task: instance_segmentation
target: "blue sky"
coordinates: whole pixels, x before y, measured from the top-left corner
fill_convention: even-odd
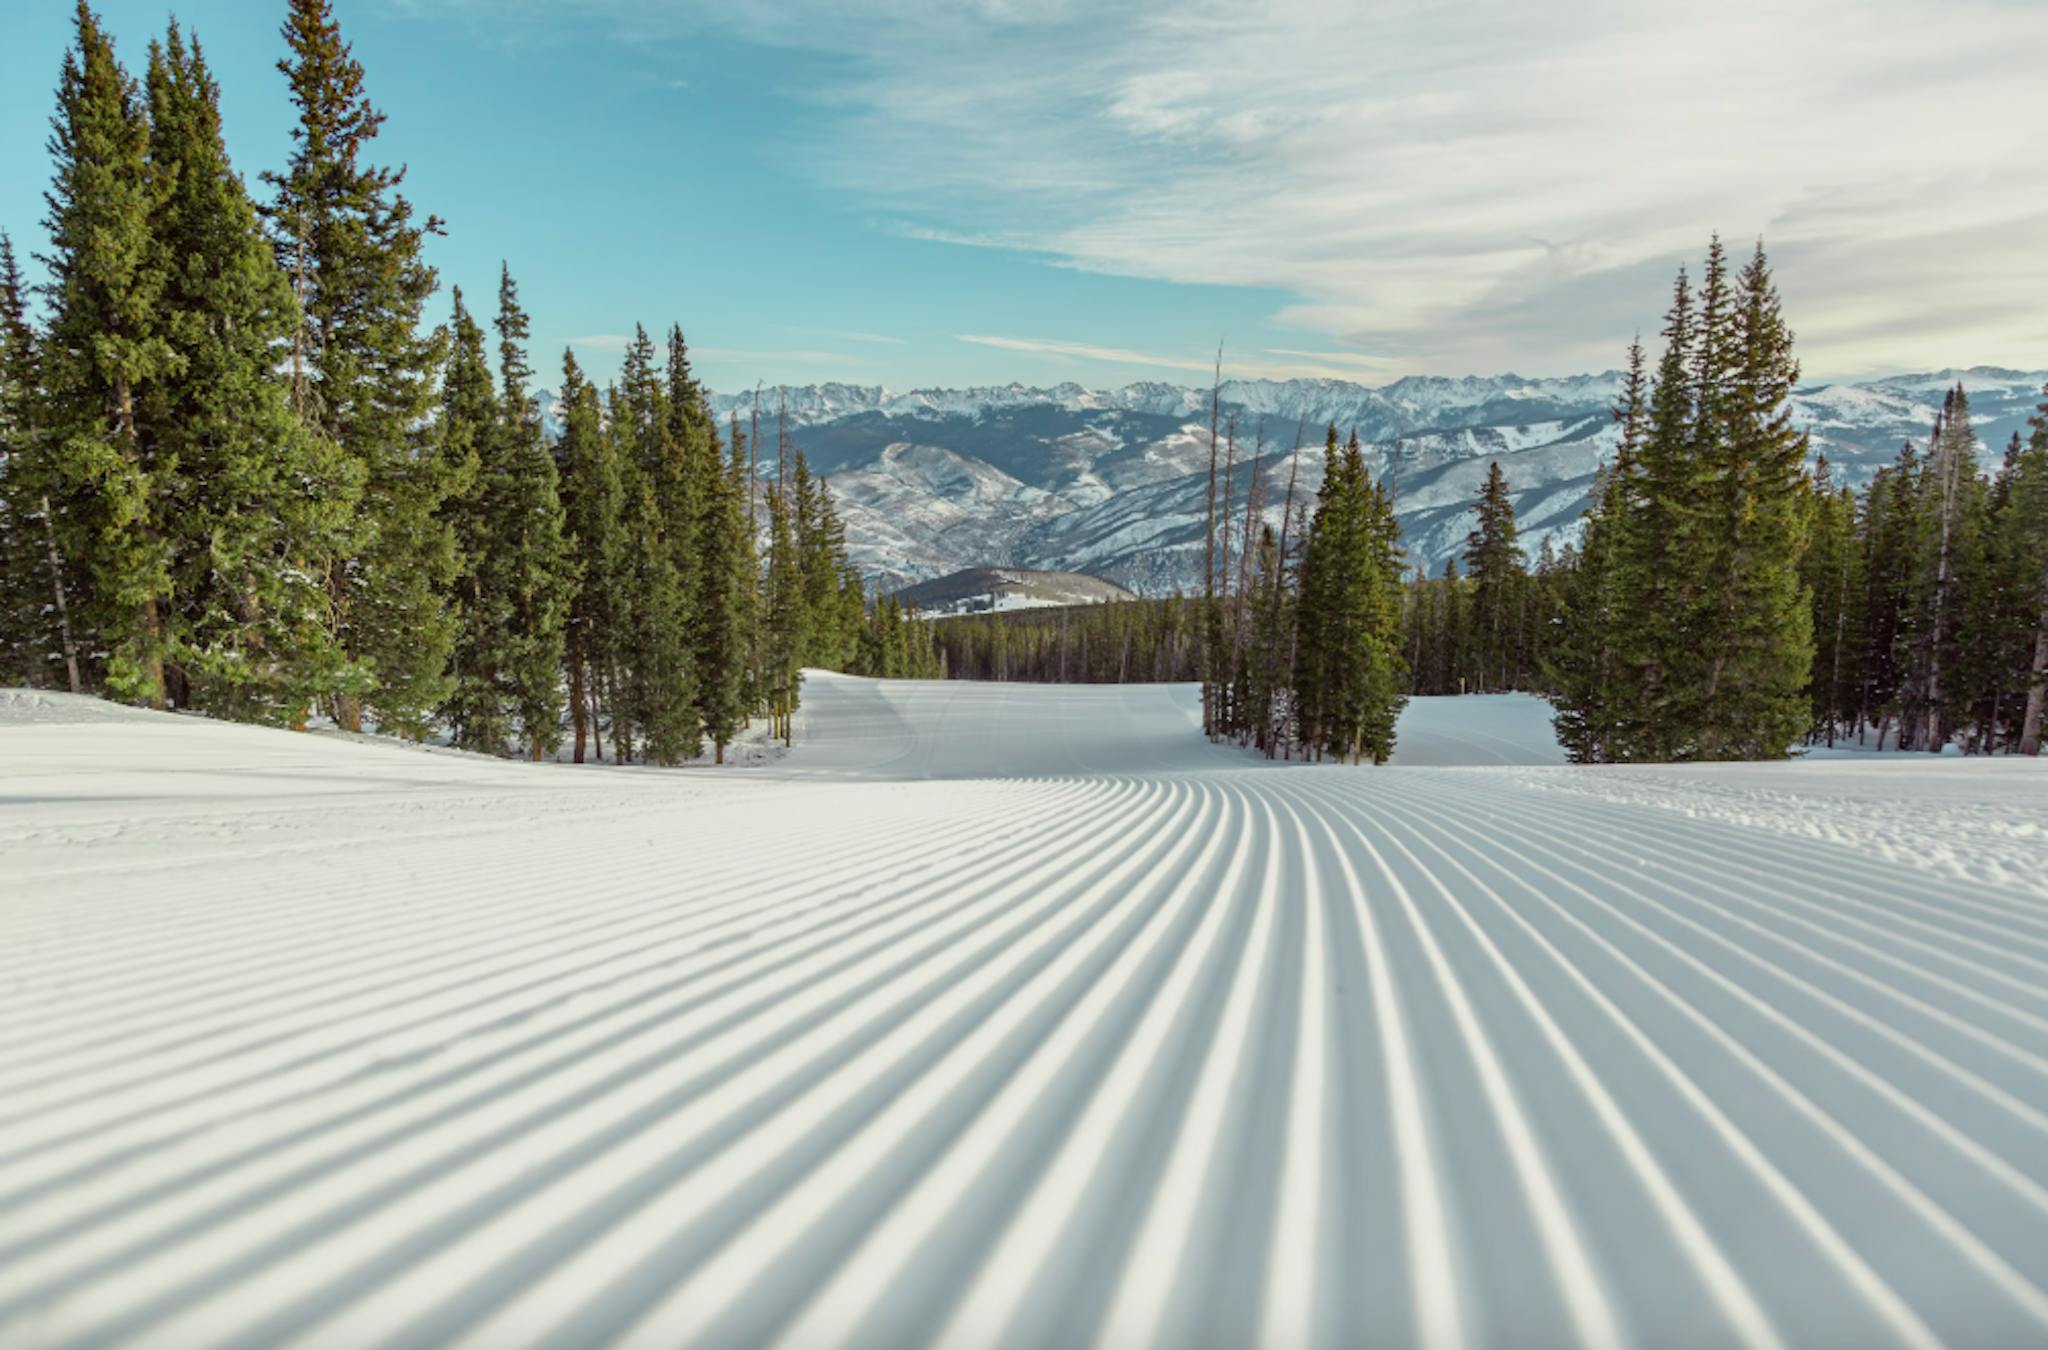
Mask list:
[[[2000,54],[2048,49],[2048,5],[1978,0],[1935,8],[1906,0],[1809,0],[1790,21],[1774,5],[1726,0],[1709,28],[1681,5],[1145,0],[1107,8],[1077,0],[724,0],[339,0],[338,11],[388,120],[380,152],[410,165],[409,194],[451,224],[433,255],[446,280],[485,300],[506,258],[534,315],[536,366],[550,372],[565,344],[603,373],[632,324],[682,322],[714,387],[833,379],[894,385],[1200,378],[1220,338],[1234,373],[1386,379],[1413,372],[1555,374],[1612,366],[1635,328],[1654,329],[1670,271],[1718,227],[1738,244],[1768,235],[1810,375],[1825,377],[1973,363],[2048,366],[2048,170],[2039,154],[2035,63]],[[63,0],[16,0],[0,56],[0,225],[39,248],[46,123],[71,9]],[[202,38],[222,87],[232,152],[245,175],[282,163],[289,142],[276,3],[182,0],[179,18]],[[132,67],[168,15],[164,0],[104,0],[101,9]]]

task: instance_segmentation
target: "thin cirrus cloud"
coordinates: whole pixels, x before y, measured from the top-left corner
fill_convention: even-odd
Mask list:
[[[1056,265],[1152,280],[1272,289],[1291,297],[1271,318],[1306,339],[1292,353],[1333,345],[1376,354],[1376,371],[1511,369],[1537,374],[1612,365],[1633,330],[1654,330],[1670,271],[1719,229],[1737,249],[1767,238],[1810,371],[1838,373],[1981,362],[2048,366],[2040,307],[2048,282],[2040,223],[2048,211],[2036,64],[2020,54],[2048,50],[2048,5],[2024,0],[1723,0],[1709,7],[1635,0],[1534,4],[1521,0],[1139,0],[1109,8],[1072,0],[847,0],[828,9],[791,0],[580,0],[585,9],[650,32],[719,28],[744,42],[830,54],[807,169],[920,237],[1033,251]],[[1103,349],[1115,350],[1113,316],[1095,316]]]
[[[1387,363],[1375,358],[1347,354],[1266,348],[1259,357],[1229,350],[1226,343],[1218,353],[1205,358],[1184,354],[1150,352],[1061,339],[969,334],[960,334],[955,341],[1066,361],[1136,368],[1164,369],[1213,374],[1220,356],[1223,372],[1233,377],[1276,378],[1319,377],[1352,380],[1384,370]]]

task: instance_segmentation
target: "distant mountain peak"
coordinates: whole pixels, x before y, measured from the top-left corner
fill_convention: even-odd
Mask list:
[[[877,590],[891,590],[973,569],[1089,574],[1145,594],[1199,588],[1207,491],[1210,385],[1139,381],[1109,388],[1013,383],[905,390],[835,382],[761,388],[758,402],[765,421],[786,407],[793,441],[832,485],[846,524],[850,555]],[[1622,381],[1619,371],[1557,377],[1416,375],[1375,386],[1337,378],[1226,379],[1220,390],[1226,413],[1237,414],[1237,463],[1232,474],[1233,531],[1243,533],[1242,507],[1256,444],[1267,522],[1277,527],[1289,473],[1296,470],[1296,504],[1309,502],[1321,480],[1323,427],[1360,435],[1371,471],[1396,477],[1405,548],[1434,575],[1462,550],[1479,481],[1495,459],[1508,475],[1528,548],[1574,541],[1594,472],[1614,451],[1610,408]],[[1837,482],[1860,485],[1908,439],[1922,442],[1947,390],[1960,381],[1972,398],[1972,422],[1987,447],[1999,447],[2032,411],[2048,374],[1983,365],[1800,387],[1792,397],[1793,416],[1833,467]],[[718,421],[752,419],[756,392],[713,394]],[[540,391],[544,420],[557,415],[552,396]],[[1304,448],[1297,466],[1290,453],[1299,426]]]

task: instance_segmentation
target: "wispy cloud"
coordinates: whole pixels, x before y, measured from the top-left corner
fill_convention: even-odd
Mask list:
[[[599,334],[568,338],[569,346],[597,352],[614,353],[623,353],[633,340],[629,335],[615,334]]]
[[[1385,354],[1388,374],[1419,368],[1557,370],[1609,365],[1630,331],[1655,328],[1664,278],[1717,227],[1739,246],[1760,233],[1771,242],[1810,370],[1964,361],[2047,362],[2038,314],[2048,275],[2039,222],[2048,212],[2048,162],[2039,154],[2039,71],[2016,54],[2048,50],[2048,4],[1958,0],[1933,13],[1923,0],[1724,0],[1708,8],[1602,0],[1572,6],[1481,0],[1450,6],[1395,0],[1142,0],[1107,8],[1077,0],[851,0],[826,8],[793,0],[577,0],[643,38],[712,24],[743,41],[830,54],[810,170],[917,238],[1040,252],[1063,266],[1157,280],[1277,289],[1296,298],[1274,317],[1318,345]]]
[[[1216,370],[1217,355],[1165,354],[1098,345],[1074,340],[968,334],[960,334],[956,341],[1062,360],[1198,373],[1207,378]],[[1222,353],[1222,372],[1225,378],[1326,378],[1356,380],[1375,372],[1347,364],[1331,364],[1330,358],[1341,354],[1266,350],[1266,354],[1288,358],[1277,361],[1234,355],[1226,346]],[[1371,358],[1356,358],[1371,365]]]

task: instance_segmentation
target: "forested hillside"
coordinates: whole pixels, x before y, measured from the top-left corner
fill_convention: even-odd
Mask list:
[[[1357,441],[1328,428],[1315,507],[1296,500],[1299,449],[1279,461],[1280,503],[1266,502],[1258,463],[1235,505],[1237,441],[1228,431],[1210,468],[1203,595],[1018,619],[951,619],[933,625],[948,671],[956,677],[1109,682],[1202,679],[1206,729],[1274,754],[1384,758],[1403,697],[1532,690],[1553,698],[1564,745],[1581,762],[1780,758],[1799,741],[1831,744],[1843,737],[1906,749],[2038,752],[2048,684],[2048,388],[2023,437],[2015,430],[1994,469],[1980,464],[1967,389],[1950,387],[1924,442],[1908,441],[1862,492],[1837,481],[1790,416],[1798,367],[1763,247],[1733,275],[1719,240],[1711,244],[1698,288],[1680,271],[1654,372],[1640,343],[1632,345],[1615,407],[1616,455],[1602,467],[1578,545],[1525,551],[1503,461],[1489,462],[1463,552],[1434,577],[1406,561],[1392,509],[1393,476],[1369,476]]]
[[[0,681],[303,728],[314,718],[496,754],[675,764],[724,751],[754,718],[791,741],[803,670],[1064,680],[1201,680],[1204,729],[1276,756],[1384,760],[1408,695],[1536,690],[1555,700],[1564,743],[1582,761],[1778,758],[1800,739],[2037,752],[2048,669],[2048,403],[1988,452],[1978,428],[2017,422],[2011,379],[1982,423],[1962,382],[1946,388],[1933,427],[1880,469],[1848,433],[1859,398],[1800,389],[1792,337],[1762,245],[1737,269],[1714,240],[1696,286],[1680,271],[1654,366],[1638,343],[1620,376],[1531,382],[1403,381],[1387,390],[1224,381],[1220,360],[1206,409],[1168,385],[1059,399],[1114,419],[1168,419],[1137,452],[1101,426],[1091,448],[1061,439],[1060,482],[1032,488],[986,461],[894,439],[835,491],[795,442],[787,393],[769,408],[707,392],[678,323],[659,342],[637,323],[617,377],[600,388],[569,354],[543,397],[513,268],[500,266],[494,306],[474,307],[426,261],[443,221],[416,208],[375,149],[383,119],[328,0],[289,0],[280,67],[294,112],[289,158],[250,182],[228,159],[217,84],[197,39],[172,22],[132,73],[82,2],[56,92],[43,285],[27,284],[11,238],[0,232]],[[966,619],[934,630],[898,600],[874,601],[848,546],[845,511],[883,518],[895,502],[877,472],[965,491],[976,509],[946,523],[949,546],[997,546],[1027,528],[1062,549],[1120,548],[1184,594],[1020,627]],[[795,428],[839,456],[855,419],[967,416],[945,397],[848,390],[797,399]],[[1568,443],[1577,479],[1548,464],[1540,528],[1518,519],[1516,470]],[[1039,442],[974,414],[986,454],[1024,456]],[[967,406],[1029,415],[1044,391],[975,391]],[[1347,413],[1304,447],[1305,398]],[[1556,424],[1444,427],[1511,408]],[[1300,411],[1291,443],[1268,437],[1265,413]],[[1814,454],[1814,435],[1852,450],[1852,473]],[[1614,389],[1611,414],[1582,406]]]
[[[779,454],[767,483],[736,417],[719,427],[676,325],[661,348],[639,327],[616,382],[598,389],[565,352],[549,428],[535,395],[528,320],[509,264],[500,273],[494,310],[481,316],[425,262],[425,241],[445,227],[405,197],[402,174],[374,157],[382,118],[327,0],[290,0],[281,66],[296,113],[292,156],[252,193],[225,151],[217,87],[198,41],[172,24],[132,76],[93,12],[81,3],[55,103],[46,286],[31,292],[9,236],[0,245],[0,683],[100,691],[115,699],[303,727],[312,716],[414,738],[442,728],[463,748],[541,758],[569,740],[575,757],[672,763],[723,750],[748,719],[764,715],[788,739],[803,666],[861,670],[911,662],[882,615],[871,622],[829,493],[799,455]]]

